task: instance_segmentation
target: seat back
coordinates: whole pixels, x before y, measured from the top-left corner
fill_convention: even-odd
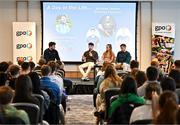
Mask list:
[[[108,116],[108,110],[110,106],[110,101],[111,97],[115,95],[119,95],[120,93],[120,88],[110,88],[106,90],[105,93],[105,103],[106,107],[105,114],[105,118],[104,116],[105,120],[106,120]]]
[[[110,104],[116,100],[119,96],[120,95],[115,95],[113,96],[112,96],[110,100]]]
[[[30,121],[31,124],[38,124],[39,118],[39,114],[40,110],[38,106],[38,105],[30,103],[12,103],[11,105],[17,108],[17,109],[21,109],[25,111],[26,111],[27,115],[28,114]]]
[[[132,125],[136,125],[140,124],[147,125],[152,124],[152,119],[145,119],[143,120],[138,120],[131,123]]]
[[[142,105],[142,104],[130,102],[125,102],[127,103],[124,103],[118,107],[112,115],[108,122],[110,124],[129,124],[130,117],[132,112],[134,109],[135,108],[141,105]]]
[[[36,99],[37,97],[40,103],[40,109],[39,118],[39,122],[42,123],[43,117],[45,111],[44,110],[44,97],[42,95],[38,94],[33,94],[34,97],[35,95]]]

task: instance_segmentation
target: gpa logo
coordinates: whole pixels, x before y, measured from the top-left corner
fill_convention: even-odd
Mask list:
[[[31,36],[32,35],[32,31],[30,30],[26,30],[28,31],[18,31],[16,32],[16,36]]]
[[[32,48],[32,44],[30,43],[26,43],[28,44],[18,44],[16,45],[16,49],[20,49],[24,48],[31,49]]]
[[[28,56],[24,57],[17,57],[17,62],[20,61],[28,61],[29,62],[33,60],[32,56]]]
[[[165,25],[167,26],[155,26],[155,31],[168,31],[168,32],[172,30],[172,27],[169,25]]]

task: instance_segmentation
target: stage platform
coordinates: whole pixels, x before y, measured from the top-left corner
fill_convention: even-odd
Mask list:
[[[94,79],[90,79],[90,81],[83,81],[80,79],[70,78],[68,79],[72,80],[73,84],[73,94],[92,94],[93,92],[94,86],[95,88],[94,83]]]

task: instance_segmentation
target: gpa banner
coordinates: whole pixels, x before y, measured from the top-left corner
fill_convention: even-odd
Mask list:
[[[155,60],[159,62],[160,66],[160,67],[164,72],[168,73],[173,63],[174,48],[175,36],[175,24],[173,23],[153,23],[152,26],[152,60]]]
[[[19,60],[27,62],[31,61],[36,62],[36,24],[33,22],[13,22],[13,63],[15,63],[16,64]]]

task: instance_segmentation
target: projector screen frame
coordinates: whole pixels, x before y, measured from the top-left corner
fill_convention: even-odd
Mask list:
[[[60,3],[64,3],[62,2],[67,3],[73,3],[71,2],[76,3],[135,3],[136,6],[135,11],[136,11],[135,14],[135,60],[137,60],[137,28],[138,12],[138,2],[136,1],[40,1],[41,5],[41,31],[42,29],[41,33],[42,31],[41,44],[41,55],[43,55],[43,43],[44,31],[44,27],[43,29],[44,22],[43,17],[44,19],[43,15],[44,17],[43,13],[44,15],[43,10],[43,3],[54,3],[52,2]],[[61,60],[66,64],[81,64],[84,62],[80,61],[65,61]]]

